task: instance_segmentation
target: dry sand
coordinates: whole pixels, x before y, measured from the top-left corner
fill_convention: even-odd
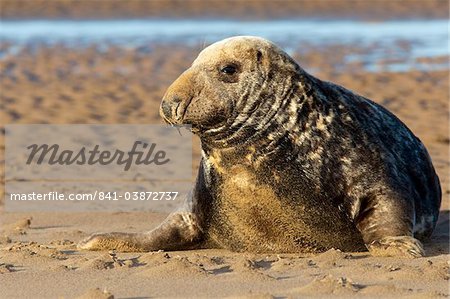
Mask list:
[[[129,253],[79,252],[73,244],[94,230],[116,230],[141,231],[154,226],[163,219],[162,215],[142,213],[115,213],[106,215],[95,213],[65,214],[33,213],[30,227],[20,226],[29,215],[17,214],[2,215],[5,222],[13,224],[5,232],[12,239],[11,243],[1,244],[0,259],[1,298],[74,298],[98,288],[109,292],[118,298],[143,297],[237,297],[248,298],[297,297],[352,297],[413,298],[431,298],[448,296],[448,222],[441,221],[432,245],[425,246],[430,256],[412,260],[370,257],[367,253],[344,253],[334,250],[313,256],[303,256],[292,254],[269,255],[234,253],[223,250],[198,250],[178,252]]]
[[[333,81],[381,103],[400,117],[427,146],[441,180],[443,192],[442,210],[438,226],[432,240],[425,244],[427,257],[412,260],[372,257],[365,253],[344,253],[334,250],[313,256],[290,254],[269,255],[233,253],[225,250],[198,250],[178,252],[131,253],[86,252],[77,250],[75,244],[91,233],[99,231],[144,231],[156,226],[166,215],[150,213],[49,213],[7,213],[0,207],[0,298],[85,298],[178,297],[222,297],[245,298],[302,297],[432,298],[449,296],[449,182],[449,76],[447,71],[423,72],[415,70],[403,73],[368,73],[358,64],[347,65],[343,61],[343,56],[351,47],[332,47],[321,49],[303,49],[294,56],[306,70],[313,70],[319,78]],[[18,54],[0,60],[0,119],[3,132],[5,124],[64,123],[138,124],[161,123],[158,113],[159,102],[167,86],[189,65],[200,49],[180,46],[157,47],[149,51],[112,48],[102,53],[94,47],[78,50],[55,46],[50,48],[43,47],[27,48]],[[0,138],[0,160],[4,159],[4,138],[3,133]],[[195,138],[194,163],[199,159],[198,140]],[[0,196],[4,195],[4,179],[2,162]]]

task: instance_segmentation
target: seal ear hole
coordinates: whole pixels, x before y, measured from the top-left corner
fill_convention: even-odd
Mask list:
[[[259,49],[257,52],[257,62],[261,62],[263,54],[262,53]]]

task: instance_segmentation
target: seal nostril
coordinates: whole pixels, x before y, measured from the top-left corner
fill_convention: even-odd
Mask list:
[[[161,105],[161,108],[163,113],[166,117],[170,117],[171,115],[171,106],[167,101],[163,101]]]
[[[174,95],[173,96],[165,97],[161,104],[161,110],[164,115],[166,118],[175,119],[179,118],[182,111],[180,111],[180,107],[182,106],[182,102],[183,102],[181,97]]]
[[[172,101],[174,103],[178,105],[182,102],[182,99],[181,98],[177,96],[173,96]]]

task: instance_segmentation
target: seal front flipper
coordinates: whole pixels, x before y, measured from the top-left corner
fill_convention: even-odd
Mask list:
[[[123,233],[119,232],[94,234],[77,244],[79,249],[94,250],[115,250],[123,252],[153,251],[160,250],[174,250],[194,248],[200,238],[202,231],[197,220],[197,216],[189,212],[175,212],[169,216],[160,226],[146,233]]]
[[[205,176],[204,172],[203,161],[201,161],[198,174],[197,179],[192,192],[190,192],[185,202],[183,209],[170,214],[157,228],[145,233],[125,233],[119,232],[94,234],[78,243],[78,249],[93,250],[115,250],[124,252],[137,251],[178,250],[193,249],[201,246],[204,235],[203,231],[205,214],[208,214],[208,207],[211,202],[211,197],[205,183]]]

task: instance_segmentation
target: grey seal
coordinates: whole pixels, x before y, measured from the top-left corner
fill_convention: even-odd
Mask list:
[[[183,210],[172,213],[160,226],[149,232],[136,234],[122,233],[95,234],[80,243],[79,248],[94,250],[109,249],[129,251],[177,250],[199,248],[226,248],[234,251],[315,253],[334,248],[346,251],[370,251],[373,255],[419,257],[425,255],[420,240],[430,237],[437,221],[441,199],[440,185],[429,155],[421,142],[398,118],[381,106],[338,85],[318,79],[306,72],[287,54],[273,43],[258,37],[241,36],[229,38],[205,48],[191,66],[170,86],[161,103],[160,113],[166,122],[173,125],[189,124],[201,140],[202,154],[197,180]]]

